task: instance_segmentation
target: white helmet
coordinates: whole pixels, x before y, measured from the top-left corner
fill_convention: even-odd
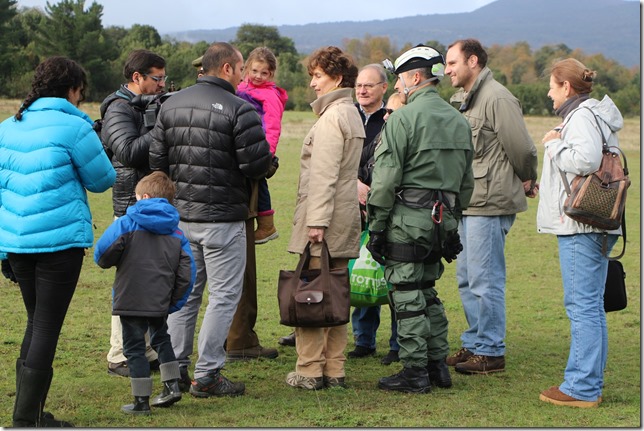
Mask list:
[[[433,48],[421,44],[408,50],[398,57],[393,64],[393,73],[398,74],[407,71],[420,68],[431,68],[432,77],[440,80],[444,75],[445,61],[441,53]]]

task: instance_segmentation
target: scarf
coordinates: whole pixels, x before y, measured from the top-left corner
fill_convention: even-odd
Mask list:
[[[556,115],[561,117],[562,119],[566,118],[568,114],[578,107],[581,103],[589,99],[590,94],[587,93],[583,94],[579,94],[571,97],[566,100],[555,112]]]

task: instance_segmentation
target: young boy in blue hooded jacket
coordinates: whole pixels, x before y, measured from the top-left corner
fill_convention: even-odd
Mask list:
[[[180,377],[179,364],[173,352],[170,336],[167,332],[167,315],[180,309],[185,304],[192,289],[196,275],[196,269],[188,240],[178,227],[179,213],[171,203],[174,199],[175,185],[165,173],[156,171],[140,180],[135,189],[137,203],[128,208],[125,215],[115,220],[96,243],[94,257],[96,263],[103,268],[117,267],[113,289],[113,315],[120,315],[123,331],[123,346],[130,374],[132,393],[135,403],[122,406],[122,411],[129,414],[150,414],[150,405],[157,407],[167,407],[182,399],[178,383]],[[152,382],[149,363],[145,356],[145,333],[150,328],[150,344],[158,354],[163,391],[150,402],[152,391]]]

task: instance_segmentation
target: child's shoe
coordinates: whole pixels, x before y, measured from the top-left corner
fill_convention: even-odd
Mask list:
[[[276,229],[274,222],[273,214],[269,215],[257,216],[257,228],[254,233],[255,235],[255,244],[263,244],[271,240],[278,238],[279,234]]]

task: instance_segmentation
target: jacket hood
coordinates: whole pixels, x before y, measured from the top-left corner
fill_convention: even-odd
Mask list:
[[[105,115],[107,109],[112,102],[117,99],[123,99],[129,102],[134,98],[135,94],[129,90],[125,84],[122,84],[120,88],[115,92],[107,96],[103,101],[100,106],[100,115],[102,119]]]
[[[50,110],[63,112],[63,113],[79,117],[86,121],[92,126],[93,122],[89,116],[71,103],[67,99],[56,97],[41,97],[32,103],[25,112],[46,111],[50,111]]]
[[[165,235],[172,234],[178,228],[179,218],[179,214],[175,207],[170,204],[165,198],[152,198],[148,199],[143,199],[127,209],[127,215],[133,219],[139,225],[149,231],[156,234]]]
[[[586,106],[590,108],[596,116],[602,119],[609,127],[612,132],[616,132],[622,129],[624,124],[623,118],[619,110],[612,100],[607,94],[601,101],[594,99],[590,99],[583,103],[582,106]]]

